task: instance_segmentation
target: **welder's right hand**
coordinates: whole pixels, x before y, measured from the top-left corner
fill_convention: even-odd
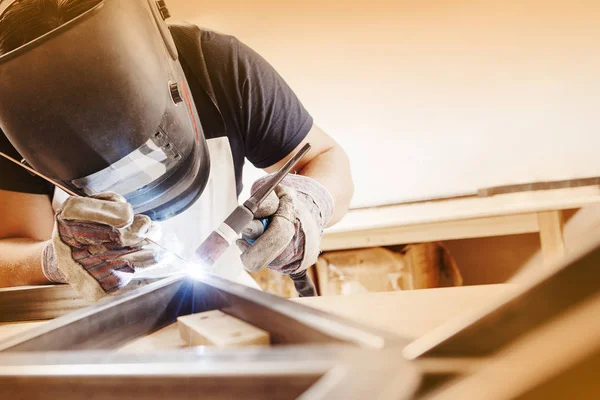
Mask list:
[[[121,196],[115,193],[104,193],[89,197],[69,197],[56,215],[52,239],[44,250],[42,258],[43,269],[47,278],[54,282],[68,283],[89,301],[96,301],[108,295],[114,294],[129,283],[136,271],[156,264],[160,253],[157,249],[147,249],[148,238],[154,239],[159,232],[158,227],[146,215],[134,215],[131,205]]]

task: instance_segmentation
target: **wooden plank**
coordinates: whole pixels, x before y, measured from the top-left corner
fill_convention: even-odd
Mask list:
[[[566,188],[571,188],[585,186],[600,185],[600,177],[592,177],[590,178],[574,179],[568,180],[552,181],[536,182],[520,184],[490,187],[478,190],[478,196],[490,196],[500,194],[512,193],[528,191],[543,190]]]
[[[49,285],[45,286],[34,286],[7,288],[0,289],[0,322],[9,322],[33,320],[43,320],[52,319],[87,306],[90,304],[68,285]]]
[[[547,211],[538,213],[541,246],[545,264],[547,265],[565,256],[564,224],[562,211]]]
[[[530,213],[495,217],[470,219],[403,226],[397,226],[349,231],[328,232],[324,235],[321,245],[321,251],[327,251],[360,248],[367,247],[426,242],[468,238],[499,236],[526,233],[539,232],[537,213]]]
[[[269,333],[219,310],[215,310],[179,317],[177,322],[181,338],[191,346],[203,346],[234,347],[256,345],[270,345],[270,340]]]
[[[326,233],[344,232],[358,230],[368,230],[377,228],[435,223],[458,220],[498,216],[580,208],[587,205],[600,203],[600,187],[595,186],[506,194],[488,197],[473,197],[392,205],[379,207],[350,210],[340,222],[326,231]]]

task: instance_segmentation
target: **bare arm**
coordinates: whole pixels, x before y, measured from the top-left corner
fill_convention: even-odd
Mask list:
[[[298,165],[298,173],[314,179],[326,187],[333,197],[335,205],[334,215],[327,226],[331,226],[336,223],[344,216],[348,209],[354,192],[354,187],[352,179],[348,157],[343,149],[333,139],[314,124],[311,130],[303,141],[294,151],[281,161],[265,169],[269,173],[275,172],[301,147],[306,143],[311,143],[311,149],[307,155],[302,159]]]
[[[53,213],[50,200],[47,195],[37,195],[0,190],[0,287],[5,287],[42,284],[49,283],[43,274],[41,266],[41,254],[46,242],[50,239],[53,226]]]

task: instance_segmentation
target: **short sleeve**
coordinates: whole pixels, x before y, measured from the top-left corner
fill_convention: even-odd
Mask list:
[[[42,179],[31,174],[26,170],[16,165],[10,161],[0,156],[0,190],[37,194],[43,194],[52,195],[54,189],[53,185],[47,182]],[[20,155],[11,144],[3,132],[0,129],[0,151],[19,161],[23,158]]]
[[[313,124],[313,120],[296,95],[275,69],[262,57],[246,45],[238,41],[238,52],[237,56],[239,79],[242,83],[241,90],[241,96],[243,116],[243,123],[245,132],[244,139],[246,158],[258,168],[266,168],[282,160],[298,146],[311,130]]]

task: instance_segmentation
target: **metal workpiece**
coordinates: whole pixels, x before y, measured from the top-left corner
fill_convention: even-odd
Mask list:
[[[0,351],[47,351],[97,349],[113,349],[135,338],[158,329],[176,320],[177,315],[189,313],[188,303],[184,301],[192,285],[180,276],[166,279],[119,296],[106,298],[97,303],[57,318],[41,326],[0,342]]]
[[[54,285],[7,288],[0,289],[0,323],[13,322],[46,320],[53,319],[66,314],[93,305],[85,299],[74,289],[70,285],[64,284],[54,284]],[[121,294],[129,292],[145,286],[160,279],[154,278],[134,278],[126,287],[121,290]]]
[[[31,398],[50,392],[64,399],[80,398],[92,394],[98,398],[127,399],[134,397],[174,399],[196,397],[198,393],[211,398],[299,398],[361,399],[378,392],[382,399],[410,398],[419,384],[419,370],[402,359],[400,351],[408,342],[402,338],[248,287],[206,273],[200,277],[176,276],[159,281],[62,316],[39,327],[0,342],[0,383],[3,394]],[[176,321],[178,316],[218,309],[269,332],[272,345],[248,348],[222,349],[201,347],[142,354],[113,351],[133,340],[156,331]]]
[[[165,279],[116,297],[105,299],[96,304],[65,315],[18,336],[0,342],[0,351],[41,351],[99,349],[113,349],[143,335],[153,332],[176,321],[178,316],[218,309],[269,332],[274,345],[346,343],[366,348],[381,348],[394,345],[404,345],[408,342],[389,333],[364,327],[361,325],[291,301],[211,275],[207,274],[202,278],[196,279],[181,275]]]
[[[376,394],[379,399],[411,399],[420,381],[417,370],[407,362],[402,360],[397,349],[386,352],[360,349],[342,345],[321,345],[227,350],[196,348],[153,354],[128,354],[93,351],[62,353],[14,353],[0,357],[0,384],[4,394],[32,398],[49,391],[63,399],[80,398],[93,392],[96,398],[124,399],[137,398],[162,399],[166,397],[173,399],[201,397],[223,399],[239,398],[260,399],[300,398],[315,399],[364,399]]]

